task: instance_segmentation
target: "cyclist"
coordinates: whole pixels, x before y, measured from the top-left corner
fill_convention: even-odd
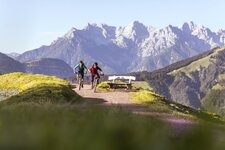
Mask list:
[[[99,67],[97,62],[95,62],[92,67],[89,68],[89,72],[91,73],[91,84],[93,89],[93,85],[95,78],[100,79],[100,76],[98,72],[98,71],[102,72],[100,73],[103,74],[103,72],[101,68]],[[99,80],[97,80],[98,82],[99,82]],[[100,83],[97,83],[97,85],[98,84]]]
[[[77,74],[77,78],[78,82],[80,77],[83,83],[84,80],[84,76],[85,70],[88,70],[86,66],[82,60],[81,60],[78,65],[77,64],[74,68],[75,72]],[[82,87],[83,89],[83,85],[82,83]]]

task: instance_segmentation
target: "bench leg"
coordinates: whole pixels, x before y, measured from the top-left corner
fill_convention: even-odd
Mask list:
[[[111,84],[110,83],[110,88],[113,89],[113,85]]]
[[[128,84],[127,87],[127,89],[131,90],[132,89],[132,85],[130,84]]]

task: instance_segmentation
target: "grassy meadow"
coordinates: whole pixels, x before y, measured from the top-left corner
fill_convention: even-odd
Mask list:
[[[0,149],[19,150],[29,149],[30,150],[36,149],[47,150],[51,149],[56,150],[121,150],[145,150],[149,149],[154,150],[197,150],[201,149],[210,150],[223,150],[225,146],[225,129],[223,125],[216,122],[213,124],[206,124],[202,122],[190,127],[190,131],[176,134],[176,130],[172,129],[170,125],[160,121],[156,118],[134,114],[121,108],[105,108],[85,104],[85,99],[79,96],[73,91],[72,91],[68,82],[54,77],[49,77],[41,75],[31,75],[20,73],[12,73],[14,74],[0,75],[0,89],[8,90],[8,98],[0,103]],[[177,104],[171,103],[167,104],[163,97],[148,91],[144,90],[132,95],[135,103],[148,105],[150,110],[156,107],[163,106],[163,112],[176,111],[180,109],[185,112],[191,110],[183,108]],[[155,111],[160,111],[160,109],[155,109]]]

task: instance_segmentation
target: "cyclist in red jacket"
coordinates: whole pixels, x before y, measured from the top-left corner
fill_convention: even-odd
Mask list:
[[[97,62],[95,62],[92,67],[89,68],[89,70],[91,74],[91,79],[92,89],[93,87],[94,80],[95,78],[100,79],[100,76],[98,72],[98,71],[102,72],[100,73],[103,74],[103,72],[101,68],[99,67]],[[98,82],[97,84],[99,84]]]

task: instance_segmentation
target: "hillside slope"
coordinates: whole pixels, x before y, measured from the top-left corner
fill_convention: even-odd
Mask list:
[[[70,77],[74,75],[73,69],[67,64],[63,61],[58,59],[44,58],[46,59],[42,58],[44,59],[35,60],[28,62],[24,63],[26,67],[26,71],[27,73],[36,74],[42,74],[52,76],[56,76],[62,78]]]
[[[23,64],[17,61],[16,61],[13,59],[4,54],[0,53],[0,74],[3,74],[13,72],[25,72],[25,68]]]
[[[178,127],[177,129],[185,129],[188,125],[189,127],[197,122],[201,122],[201,121],[205,122],[218,123],[224,124],[223,119],[221,116],[211,113],[200,110],[198,110],[176,103],[172,102],[165,98],[147,89],[145,90],[139,90],[135,87],[129,91],[121,89],[111,89],[103,82],[97,86],[97,93],[94,93],[91,89],[90,91],[91,85],[84,85],[84,87],[81,91],[77,88],[74,89],[77,93],[87,100],[86,104],[92,105],[99,105],[103,107],[114,108],[120,108],[131,112],[137,114],[155,117],[167,123],[172,124]]]
[[[20,55],[21,54],[17,53],[13,52],[15,53],[7,53],[6,55],[14,59],[20,56]]]
[[[1,105],[4,104],[11,104],[26,103],[47,104],[52,104],[57,103],[55,104],[66,103],[70,103],[80,101],[81,97],[77,95],[74,91],[72,91],[68,82],[64,80],[55,77],[40,75],[33,75],[22,73],[12,73],[10,74],[0,75],[0,82],[1,80],[0,88],[0,97],[4,97],[5,100],[0,103]]]
[[[57,150],[66,149],[70,150],[77,149],[99,150],[103,149],[112,150],[116,149],[137,150],[146,150],[146,146],[151,149],[172,150],[186,150],[190,150],[190,142],[193,149],[222,150],[225,145],[223,140],[225,131],[222,127],[215,124],[209,126],[208,123],[201,122],[187,127],[187,130],[181,130],[181,132],[169,124],[160,121],[155,117],[130,113],[126,109],[116,106],[113,108],[104,108],[89,106],[85,107],[85,103],[69,103],[78,101],[80,97],[68,87],[68,83],[63,80],[54,77],[50,77],[39,75],[30,75],[18,73],[1,75],[0,79],[4,84],[0,84],[0,88],[16,88],[22,90],[23,92],[0,103],[0,136],[1,138],[0,149],[31,149],[38,149],[47,150],[52,149]],[[170,105],[174,110],[178,107],[183,110],[184,107],[180,107],[180,105]],[[177,122],[182,129],[184,128],[184,124]],[[158,95],[153,94],[156,102],[158,99]],[[158,107],[165,103],[159,100]],[[152,98],[152,93],[149,93],[148,97]],[[156,104],[150,104],[154,109]],[[92,101],[97,99],[91,99]],[[192,115],[192,112],[188,110]]]
[[[148,80],[153,89],[159,93],[167,97],[171,100],[182,104],[196,108],[202,108],[224,115],[225,99],[223,93],[225,93],[225,88],[224,84],[225,80],[225,48],[218,48],[211,51],[197,56],[172,65],[160,70],[150,73],[146,72],[138,73],[134,74],[140,79]]]
[[[4,54],[0,53],[0,74],[4,74],[16,72],[25,72],[31,74],[42,74],[52,76],[56,76],[62,78],[66,78],[70,77],[74,75],[73,69],[67,64],[62,60],[58,59],[46,58],[36,60],[32,60],[28,62],[22,63],[19,62],[8,56]]]

